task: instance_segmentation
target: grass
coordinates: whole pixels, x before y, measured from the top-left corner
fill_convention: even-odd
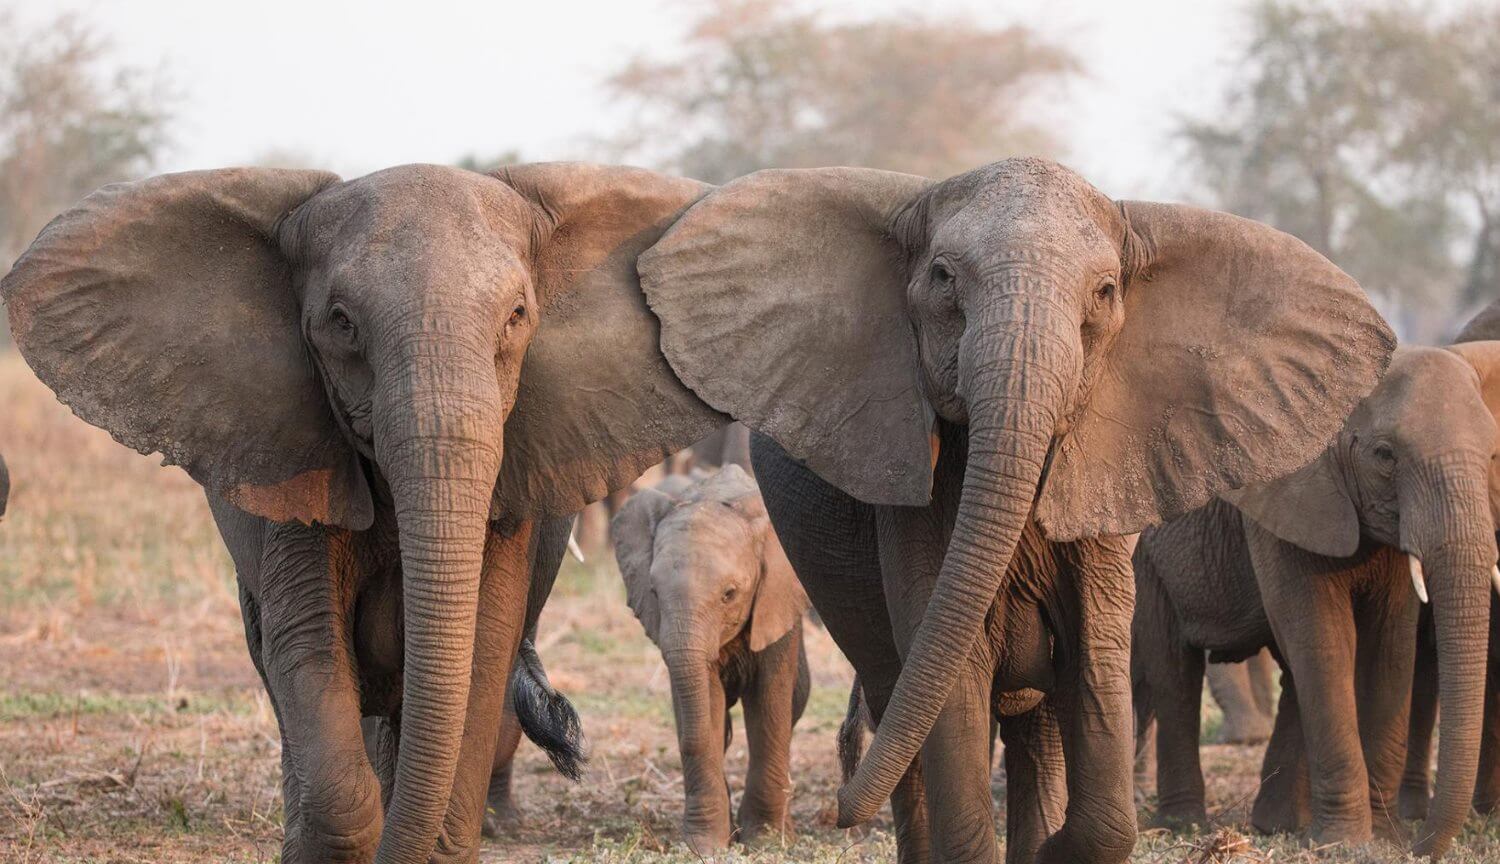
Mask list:
[[[118,446],[107,435],[72,418],[13,353],[0,355],[0,444],[15,481],[10,513],[0,524],[0,862],[273,862],[280,840],[279,743],[273,714],[245,652],[232,573],[200,491],[185,475]],[[588,570],[570,561],[541,625],[540,647],[556,685],[574,698],[592,742],[593,758],[583,784],[571,786],[529,744],[520,751],[517,792],[528,818],[516,835],[486,843],[483,861],[597,864],[697,864],[680,841],[681,780],[666,677],[659,656],[629,612],[614,568],[597,559]],[[831,827],[838,774],[832,738],[843,713],[851,673],[824,632],[808,629],[814,692],[793,744],[795,841],[783,847],[731,853],[726,861],[827,864],[895,860],[888,816],[864,836]],[[1207,744],[1204,758],[1214,826],[1195,836],[1144,832],[1132,861],[1158,864],[1287,861],[1344,864],[1405,860],[1391,846],[1308,850],[1294,838],[1248,838],[1245,821],[1256,778],[1260,749]],[[1451,862],[1500,861],[1500,828],[1474,819]],[[729,754],[731,787],[742,789],[746,755],[740,727]],[[1003,814],[1004,776],[995,777],[997,812]]]

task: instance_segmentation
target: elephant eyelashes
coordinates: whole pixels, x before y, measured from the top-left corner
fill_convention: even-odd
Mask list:
[[[951,284],[955,278],[952,269],[945,263],[941,261],[934,261],[930,270],[930,278],[933,283],[942,286],[946,286]]]
[[[1113,280],[1106,281],[1097,288],[1095,293],[1098,300],[1102,302],[1107,302],[1113,298],[1117,286]]]
[[[334,304],[329,310],[329,322],[333,332],[346,347],[353,348],[357,346],[358,340],[358,329],[350,317],[346,309],[340,304]]]

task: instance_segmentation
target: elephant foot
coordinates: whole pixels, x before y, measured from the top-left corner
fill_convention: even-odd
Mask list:
[[[1264,786],[1253,804],[1250,821],[1253,829],[1262,835],[1286,834],[1297,833],[1307,825],[1310,817],[1304,808],[1298,806],[1289,795],[1279,794],[1267,794],[1268,788]]]
[[[1484,794],[1476,793],[1472,803],[1475,811],[1482,816],[1491,816],[1495,814],[1498,806],[1500,808],[1500,795],[1488,793]]]
[[[1355,847],[1370,843],[1374,838],[1371,821],[1367,818],[1355,818],[1347,820],[1314,821],[1307,838],[1310,845],[1321,846],[1332,844],[1340,844],[1347,847]]]
[[[1077,864],[1082,861],[1091,864],[1123,864],[1133,852],[1136,839],[1135,826],[1112,826],[1101,820],[1066,820],[1062,827],[1043,842],[1036,856],[1036,864]]]
[[[1398,791],[1397,807],[1400,818],[1407,820],[1423,820],[1427,818],[1430,802],[1430,796],[1426,784],[1408,783],[1403,782]]]
[[[1147,823],[1147,828],[1158,829],[1166,829],[1174,833],[1179,833],[1197,826],[1203,826],[1208,824],[1206,810],[1202,805],[1170,808],[1166,807],[1159,808],[1156,814]]]
[[[491,795],[487,802],[485,815],[481,832],[485,838],[496,839],[513,834],[525,824],[524,813],[508,791],[503,795]]]
[[[1260,717],[1252,719],[1237,718],[1233,721],[1226,719],[1221,729],[1221,738],[1224,744],[1239,745],[1257,745],[1269,741],[1272,731],[1271,720]]]
[[[683,837],[684,842],[696,856],[706,858],[720,854],[728,850],[731,837],[731,833],[727,826],[721,829],[698,829],[684,828]]]
[[[776,847],[790,844],[795,838],[794,824],[789,814],[761,818],[741,816],[741,824],[737,839],[742,843],[753,848]]]
[[[1411,834],[1396,814],[1389,814],[1389,808],[1382,808],[1384,812],[1378,811],[1372,814],[1372,829],[1375,838],[1392,844],[1403,849],[1411,843]]]

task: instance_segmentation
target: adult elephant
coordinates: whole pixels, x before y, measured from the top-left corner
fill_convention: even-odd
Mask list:
[[[268,685],[279,714],[310,717],[288,741],[302,811],[286,860],[408,862],[475,858],[505,685],[524,626],[531,548],[542,519],[575,512],[727,421],[680,384],[659,351],[657,327],[636,280],[635,259],[706,186],[633,169],[555,163],[505,169],[492,176],[437,166],[404,166],[348,181],[315,170],[231,169],[177,174],[103,188],[48,225],[1,283],[16,343],[37,373],[81,417],[142,452],[159,451],[202,484],[233,522],[270,529],[258,566],[271,584],[313,582],[328,601],[259,610]],[[400,741],[389,804],[382,809],[357,722],[362,697],[349,659],[401,667]],[[360,657],[359,615],[340,614],[351,577],[371,561],[395,563],[402,588],[393,598],[405,637],[398,657]]]
[[[1059,732],[1066,757],[1068,816],[1057,832],[1055,807],[1011,822],[1011,860],[1124,861],[1135,839],[1129,694],[1129,624],[1133,590],[1127,543],[1117,537],[1197,506],[1219,491],[1278,477],[1313,458],[1383,371],[1395,339],[1352,280],[1303,244],[1262,224],[1186,206],[1111,201],[1075,174],[1045,160],[1016,158],[940,181],[857,168],[759,172],[715,190],[692,207],[638,263],[647,296],[663,323],[662,348],[680,378],[711,404],[766,435],[751,444],[769,512],[812,601],[860,676],[878,728],[869,751],[839,795],[839,825],[866,822],[894,791],[902,859],[989,861],[996,853],[986,753],[995,692],[1014,693],[1006,744],[1047,783],[1064,767],[1046,742]]]
[[[1273,644],[1288,672],[1251,822],[1263,831],[1294,830],[1307,826],[1316,842],[1368,840],[1375,819],[1386,834],[1395,834],[1396,792],[1402,772],[1419,603],[1431,598],[1437,636],[1436,681],[1444,703],[1438,791],[1415,845],[1417,853],[1439,855],[1449,846],[1468,813],[1477,768],[1486,642],[1496,550],[1491,502],[1500,492],[1492,471],[1497,452],[1496,403],[1489,392],[1500,379],[1500,343],[1477,343],[1449,348],[1399,348],[1383,381],[1356,409],[1331,447],[1307,467],[1262,487],[1230,494],[1237,507],[1220,501],[1143,535],[1136,556],[1139,598],[1134,630],[1137,712],[1158,717],[1158,779],[1163,821],[1204,821],[1204,803],[1197,737],[1205,652],[1234,660]]]

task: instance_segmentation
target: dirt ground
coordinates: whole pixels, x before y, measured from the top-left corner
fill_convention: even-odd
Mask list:
[[[0,524],[0,862],[264,862],[277,860],[280,834],[279,747],[274,717],[246,654],[230,567],[197,486],[181,472],[132,453],[70,416],[13,353],[0,355],[0,447],[14,476],[11,512]],[[542,622],[539,646],[557,686],[573,698],[593,745],[585,781],[575,786],[558,777],[536,749],[523,744],[517,790],[528,818],[515,836],[486,844],[483,860],[499,862],[695,862],[679,841],[680,775],[666,677],[659,656],[627,609],[612,563],[595,561],[588,568],[570,561]],[[833,829],[831,804],[838,781],[833,738],[845,706],[851,672],[825,633],[808,628],[814,692],[793,744],[797,839],[781,847],[729,854],[725,859],[770,862],[894,861],[888,815],[866,836]],[[1204,752],[1214,826],[1195,836],[1144,833],[1134,862],[1326,861],[1361,862],[1405,860],[1394,847],[1306,849],[1293,838],[1250,838],[1244,821],[1254,790],[1260,749],[1208,744]],[[1452,862],[1500,861],[1500,829],[1474,820]],[[730,753],[730,784],[738,795],[746,758],[743,734],[737,734]],[[1003,771],[995,781],[997,812],[1003,813]],[[1216,726],[1211,709],[1205,735],[1211,742]]]

